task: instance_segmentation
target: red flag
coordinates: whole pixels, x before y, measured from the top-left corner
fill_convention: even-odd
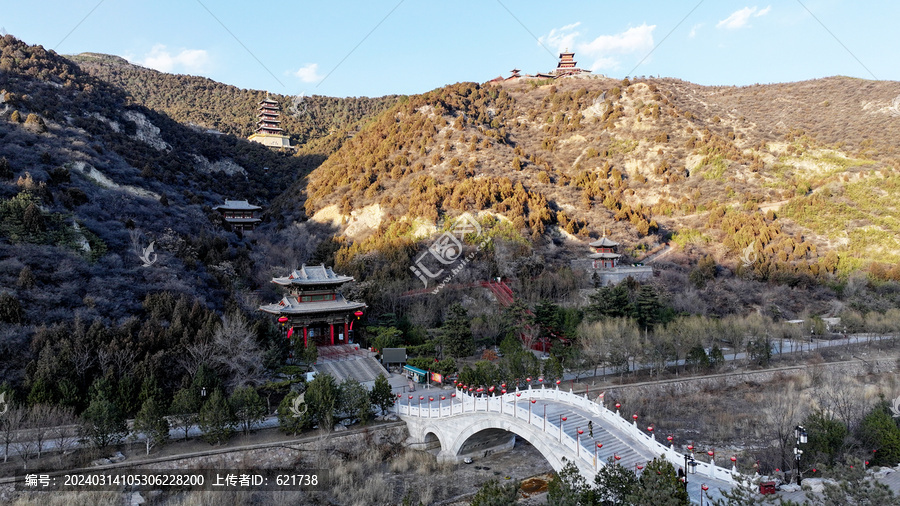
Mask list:
[[[294,329],[293,327],[292,327],[288,329],[287,334],[287,338],[290,339],[293,333]]]

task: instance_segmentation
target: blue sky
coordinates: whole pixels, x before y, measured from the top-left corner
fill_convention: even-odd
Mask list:
[[[159,0],[152,2],[129,0],[53,0],[38,3],[8,2],[0,12],[0,28],[30,44],[39,44],[63,54],[96,52],[120,55],[135,63],[169,72],[201,75],[233,85],[291,95],[374,96],[395,93],[421,93],[449,83],[464,81],[484,82],[516,67],[529,74],[554,69],[560,49],[574,50],[580,66],[609,76],[660,75],[705,84],[741,85],[793,81],[837,75],[900,81],[900,1],[798,0],[611,1],[463,0],[452,2],[414,0],[295,2],[273,0],[263,3],[226,0]]]

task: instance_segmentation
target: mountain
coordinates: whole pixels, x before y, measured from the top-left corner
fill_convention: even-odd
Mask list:
[[[584,253],[586,239],[607,233],[628,246],[633,259],[670,241],[686,250],[695,261],[705,256],[752,277],[791,283],[865,268],[883,279],[900,279],[900,224],[895,219],[900,191],[900,155],[896,142],[900,128],[900,114],[890,106],[900,92],[900,83],[836,77],[805,82],[739,87],[706,87],[674,79],[643,78],[620,81],[593,75],[553,80],[517,79],[483,84],[459,83],[403,100],[360,131],[302,181],[297,181],[287,194],[306,193],[306,201],[296,200],[295,216],[344,227],[345,234],[357,240],[353,255],[367,250],[360,242],[369,237],[376,245],[385,231],[410,239],[422,236],[424,224],[438,225],[465,211],[498,218],[516,233],[538,244],[551,242]],[[749,266],[741,255],[757,259]]]
[[[282,126],[294,145],[308,145],[306,152],[327,155],[331,152],[327,138],[336,133],[352,129],[359,123],[378,114],[398,100],[398,95],[375,98],[359,97],[338,98],[314,95],[310,96],[288,96],[256,90],[242,89],[197,76],[169,74],[135,65],[120,57],[94,53],[83,53],[70,58],[85,72],[127,93],[129,102],[164,113],[177,122],[245,138],[256,130],[255,110],[258,102],[267,96],[279,102],[283,111]]]

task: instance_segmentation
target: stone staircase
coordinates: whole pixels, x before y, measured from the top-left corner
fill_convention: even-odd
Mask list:
[[[328,374],[335,378],[335,382],[339,383],[348,378],[352,378],[362,383],[374,381],[380,373],[386,377],[390,377],[390,375],[383,367],[380,363],[373,358],[369,357],[356,356],[344,360],[334,361],[323,361],[314,365],[314,369],[321,374]]]

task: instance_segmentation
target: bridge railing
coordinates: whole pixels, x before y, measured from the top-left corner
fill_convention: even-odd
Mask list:
[[[675,451],[673,446],[663,444],[655,439],[655,435],[640,430],[636,420],[629,422],[618,413],[606,408],[602,401],[598,403],[588,398],[586,394],[581,395],[555,388],[529,388],[494,396],[472,395],[460,389],[448,396],[428,396],[406,404],[399,402],[394,407],[398,415],[422,418],[440,418],[478,412],[495,413],[512,416],[548,434],[576,454],[581,463],[595,469],[605,464],[596,461],[595,453],[584,449],[577,440],[560,430],[560,425],[549,418],[545,420],[535,409],[529,409],[532,400],[556,401],[574,406],[600,418],[613,427],[640,442],[654,454],[662,456],[677,468],[685,466],[685,455]],[[695,459],[695,473],[735,484],[737,472],[734,468],[730,470]]]

